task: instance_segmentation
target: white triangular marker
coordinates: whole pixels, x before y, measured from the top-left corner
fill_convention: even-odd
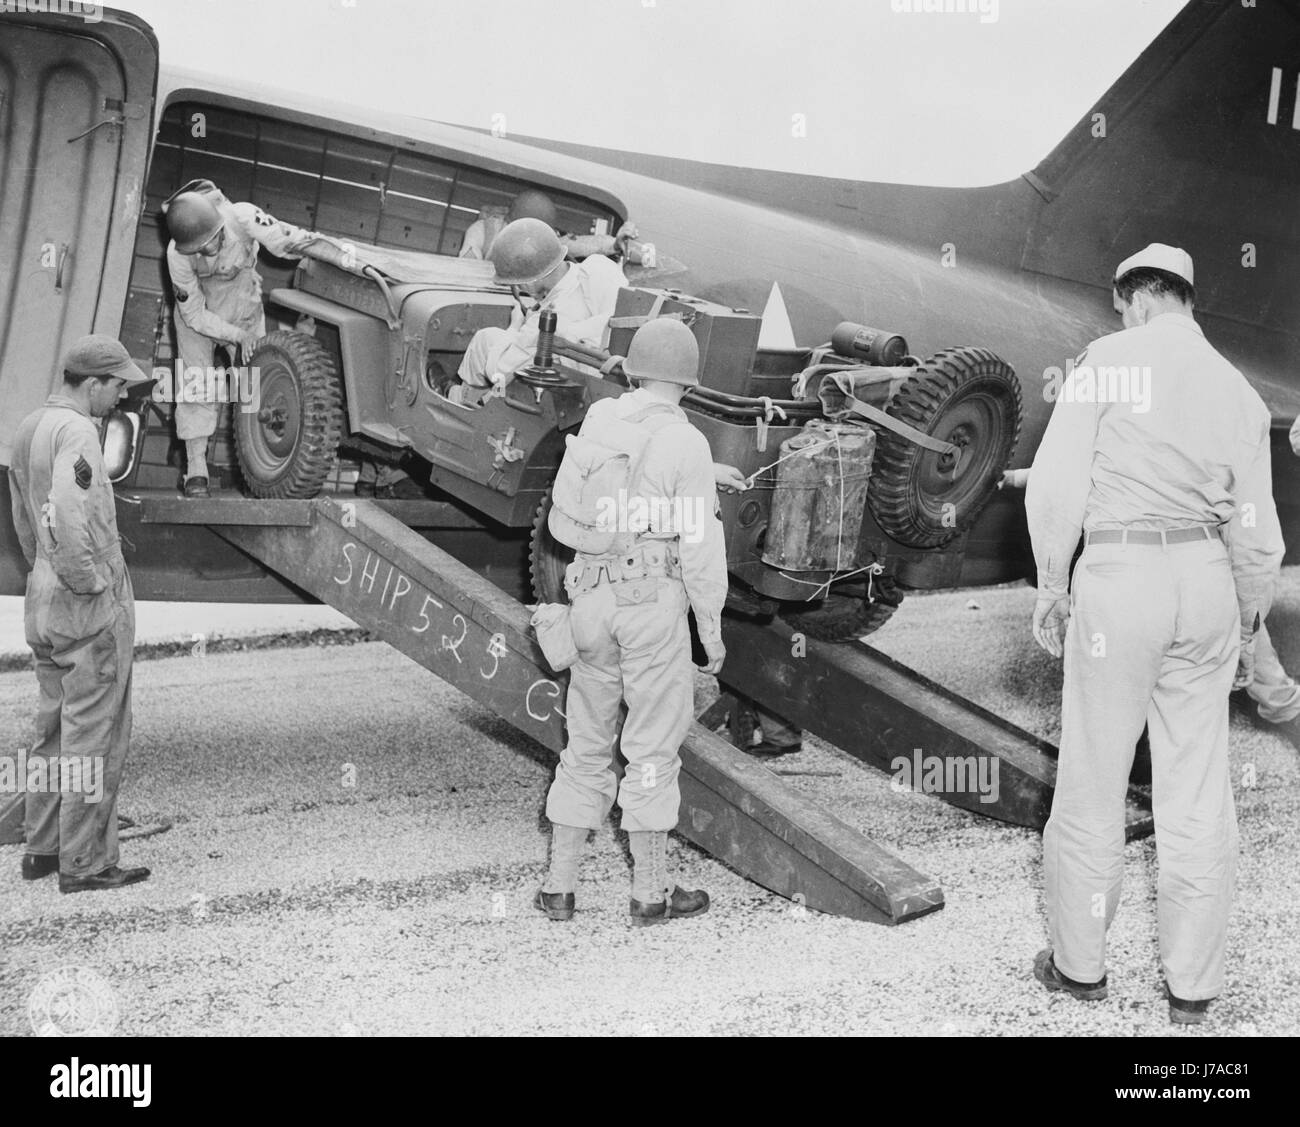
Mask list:
[[[774,282],[762,316],[758,347],[766,349],[793,349],[797,347],[788,313],[778,284]]]

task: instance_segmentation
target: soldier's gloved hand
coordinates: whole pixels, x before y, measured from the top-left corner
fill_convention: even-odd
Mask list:
[[[737,493],[746,491],[750,486],[749,480],[734,467],[723,463],[714,463],[715,482],[718,489],[728,493]]]
[[[500,397],[504,398],[508,387],[515,377],[513,372],[508,373],[497,373],[491,376],[491,389],[483,398]]]
[[[710,641],[704,639],[703,644],[708,659],[705,665],[697,667],[706,674],[715,675],[720,671],[725,660],[726,652],[725,647],[721,639]]]
[[[1059,658],[1063,657],[1063,640],[1067,630],[1070,613],[1069,595],[1057,596],[1040,594],[1033,613],[1032,631],[1035,639],[1041,647],[1054,657]]]
[[[1029,472],[1028,468],[1017,470],[1005,470],[997,486],[999,490],[1007,488],[1023,489],[1027,487]]]
[[[1254,680],[1255,660],[1255,633],[1242,631],[1241,646],[1237,670],[1232,686],[1233,690],[1247,689]]]
[[[241,350],[243,362],[247,362],[261,339],[257,333],[251,331],[242,333],[238,341]]]

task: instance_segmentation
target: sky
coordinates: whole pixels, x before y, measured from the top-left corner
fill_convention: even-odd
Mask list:
[[[165,64],[453,123],[604,147],[737,165],[888,182],[969,185],[1003,182],[1036,165],[1182,7],[1185,0],[119,0],[156,29]],[[912,10],[946,3],[955,11]]]

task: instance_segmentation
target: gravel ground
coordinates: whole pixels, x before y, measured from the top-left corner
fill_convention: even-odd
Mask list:
[[[27,998],[43,973],[68,965],[88,966],[107,979],[119,1003],[119,1035],[727,1034],[1169,1035],[1155,944],[1155,858],[1150,840],[1128,846],[1127,885],[1110,944],[1111,998],[1092,1006],[1043,992],[1029,966],[1043,942],[1040,836],[957,810],[932,797],[892,791],[888,777],[815,740],[803,753],[771,763],[787,781],[943,884],[945,910],[893,929],[817,915],[767,893],[681,841],[673,847],[680,882],[713,894],[710,914],[662,928],[630,930],[625,915],[629,875],[625,849],[611,828],[598,834],[583,872],[578,915],[570,926],[551,923],[528,906],[547,857],[542,809],[554,759],[479,706],[382,645],[366,644],[141,661],[136,667],[136,732],[121,809],[135,818],[172,817],[170,833],[123,844],[123,863],[151,865],[154,879],[120,892],[62,898],[51,880],[26,884],[18,878],[19,847],[0,848],[0,1035],[28,1033]],[[1237,778],[1253,763],[1257,785],[1237,789],[1242,849],[1226,991],[1205,1026],[1175,1037],[1300,1032],[1300,907],[1296,898],[1298,753],[1282,739],[1234,716],[1231,751]],[[876,642],[890,654],[1048,739],[1057,737],[1060,669],[1032,646],[1026,627],[1034,593],[1018,587],[911,598]],[[36,692],[30,673],[0,674],[0,739],[10,748],[27,739]],[[1288,569],[1271,625],[1292,668],[1300,666],[1300,569]],[[699,677],[700,707],[715,689]]]

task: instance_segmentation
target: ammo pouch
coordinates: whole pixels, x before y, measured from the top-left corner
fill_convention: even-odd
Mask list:
[[[544,656],[551,669],[557,673],[569,668],[578,660],[578,653],[570,619],[571,607],[566,604],[544,603],[538,605],[531,619],[531,623]]]
[[[579,555],[566,571],[565,587],[571,597],[593,589],[603,582],[615,584],[660,577],[676,578],[682,576],[676,542],[650,539],[631,547],[625,554],[594,557]],[[656,585],[646,585],[652,591]]]

